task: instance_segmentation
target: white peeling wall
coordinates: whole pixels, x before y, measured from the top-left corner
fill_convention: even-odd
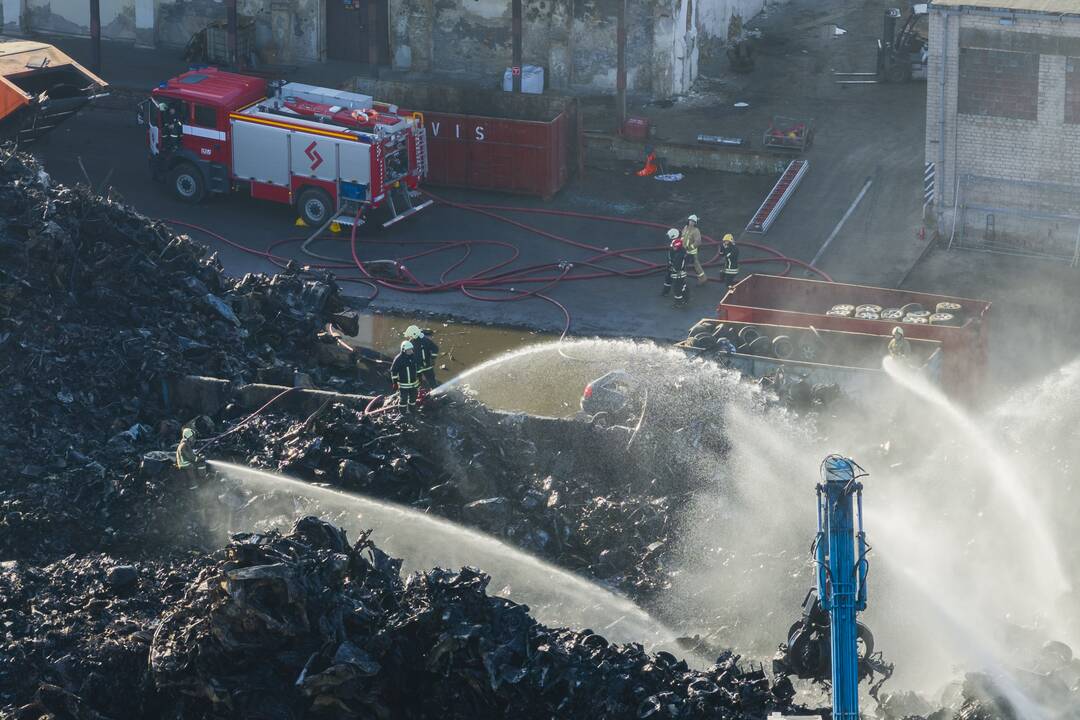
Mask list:
[[[698,29],[702,47],[706,53],[715,53],[726,43],[733,28],[732,19],[736,28],[749,21],[763,10],[768,3],[764,0],[699,0],[697,9]]]

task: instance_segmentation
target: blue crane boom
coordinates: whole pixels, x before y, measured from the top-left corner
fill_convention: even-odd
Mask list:
[[[817,589],[822,608],[829,613],[831,634],[833,720],[859,720],[859,663],[857,613],[865,610],[867,603],[867,548],[862,520],[862,485],[858,480],[866,475],[853,460],[837,455],[829,455],[821,465],[822,481],[817,487],[818,513],[818,531],[815,543],[818,572]]]

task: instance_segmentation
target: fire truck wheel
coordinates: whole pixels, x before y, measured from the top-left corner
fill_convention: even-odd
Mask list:
[[[308,226],[317,228],[326,223],[333,211],[332,203],[329,195],[320,188],[309,187],[301,192],[297,200],[297,212]]]
[[[202,201],[206,191],[204,179],[199,171],[192,165],[188,163],[182,163],[174,168],[170,174],[170,185],[176,197],[186,203],[198,203]]]

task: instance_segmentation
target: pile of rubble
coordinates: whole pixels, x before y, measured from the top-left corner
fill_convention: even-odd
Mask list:
[[[214,453],[238,462],[425,510],[473,527],[569,569],[598,579],[643,601],[667,589],[666,556],[677,529],[683,495],[673,495],[651,474],[653,464],[627,461],[625,429],[497,412],[456,393],[426,407],[426,417],[410,425],[373,419],[339,404],[328,407],[313,420],[278,412],[265,412],[215,447]]]
[[[172,717],[422,717],[471,718],[483,717],[760,718],[770,710],[788,710],[794,691],[789,684],[771,686],[761,669],[742,670],[736,657],[726,655],[707,671],[695,671],[666,653],[650,655],[637,645],[614,645],[592,632],[548,628],[536,623],[522,605],[486,594],[487,576],[474,569],[434,570],[400,579],[400,561],[387,557],[364,537],[350,547],[343,531],[314,518],[304,518],[287,534],[237,535],[222,560],[204,568],[176,609],[166,614],[151,644],[150,668],[163,705]]]
[[[273,277],[250,275],[237,282],[228,278],[206,248],[119,203],[93,195],[89,190],[57,186],[28,155],[4,152],[0,157],[0,367],[5,375],[5,391],[0,399],[0,446],[9,476],[0,493],[0,557],[49,559],[99,546],[99,531],[128,536],[134,545],[142,544],[141,523],[132,526],[120,507],[144,492],[145,484],[130,482],[142,452],[173,444],[179,430],[166,388],[168,378],[190,373],[240,380],[289,381],[301,370],[326,385],[348,381],[310,363],[319,330],[341,308],[337,288],[330,278],[314,279],[293,269]]]
[[[708,671],[694,671],[668,653],[648,654],[639,645],[612,645],[595,632],[545,628],[529,616],[527,607],[487,594],[488,577],[475,569],[433,570],[401,579],[399,560],[388,557],[364,537],[350,546],[343,531],[315,518],[304,518],[287,534],[238,534],[224,552],[128,565],[106,556],[70,557],[41,569],[11,561],[0,572],[7,640],[0,644],[0,691],[28,701],[9,710],[17,720],[51,717],[84,720],[136,717],[461,717],[604,717],[755,718],[772,709],[789,710],[794,691],[788,682],[771,685],[761,668],[742,669],[736,657],[726,654]]]
[[[188,585],[206,561],[202,556],[180,555],[130,563],[97,553],[83,556],[72,555],[40,568],[20,560],[0,563],[0,689],[0,716],[36,719],[40,717],[90,719],[99,717],[94,709],[115,718],[146,718],[154,694],[145,681],[146,665],[154,628],[162,612],[180,601]],[[26,704],[17,713],[14,706]]]

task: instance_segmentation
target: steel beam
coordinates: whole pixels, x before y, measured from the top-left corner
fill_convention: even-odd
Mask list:
[[[521,91],[523,53],[522,0],[512,0],[512,66],[515,70],[512,78],[513,84],[512,88],[514,93],[520,93]]]
[[[241,64],[238,55],[238,21],[237,0],[225,0],[226,10],[227,34],[226,32],[227,46],[227,50],[226,57],[231,65],[238,66]]]
[[[626,119],[626,44],[627,40],[626,21],[626,0],[617,0],[616,9],[617,52],[616,85],[616,109],[617,131],[621,133]]]
[[[378,77],[378,42],[379,38],[378,33],[378,21],[377,12],[379,0],[368,0],[367,6],[368,12],[367,22],[368,26],[368,57],[369,71],[373,77]]]
[[[100,11],[100,0],[90,0],[90,24],[91,46],[91,69],[96,75],[101,75],[101,34]]]

